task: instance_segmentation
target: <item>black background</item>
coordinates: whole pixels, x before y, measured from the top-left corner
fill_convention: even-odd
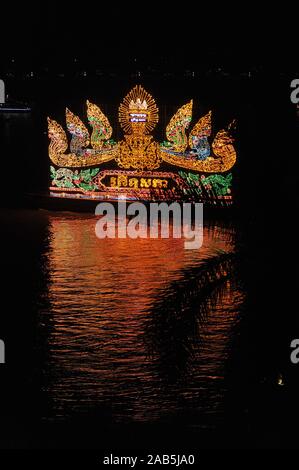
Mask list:
[[[237,170],[238,203],[242,208],[243,218],[253,220],[250,243],[259,271],[254,283],[254,291],[260,307],[251,314],[259,317],[259,332],[254,331],[256,323],[249,321],[246,348],[253,353],[254,370],[273,367],[276,357],[288,364],[290,339],[299,337],[297,290],[298,146],[298,123],[295,107],[290,101],[290,80],[299,77],[296,14],[291,8],[284,11],[272,4],[264,10],[244,4],[237,9],[225,6],[221,12],[216,2],[207,12],[203,4],[178,4],[154,6],[150,3],[123,3],[121,7],[113,3],[78,3],[44,2],[36,5],[12,4],[5,8],[1,16],[1,50],[0,73],[5,73],[12,67],[10,59],[15,58],[14,68],[17,78],[7,80],[10,85],[18,84],[18,91],[10,89],[10,94],[33,103],[36,118],[42,131],[39,138],[22,143],[23,147],[34,154],[44,147],[46,140],[43,113],[54,113],[58,103],[62,108],[66,105],[65,91],[69,89],[69,97],[76,95],[74,107],[88,89],[95,98],[117,103],[137,80],[148,87],[157,100],[166,105],[180,105],[181,101],[194,95],[206,105],[213,99],[220,110],[220,119],[230,118],[229,112],[222,118],[229,100],[240,121],[240,159]],[[270,405],[265,412],[265,420],[280,420],[282,433],[280,441],[263,436],[254,446],[297,448],[298,395],[299,367],[287,366],[291,392],[280,400],[280,409]],[[45,149],[44,158],[38,165],[41,176],[39,189],[43,189],[47,182]],[[5,169],[9,170],[10,146],[1,148]],[[139,447],[148,449],[153,433],[145,434],[140,438]],[[83,82],[72,77],[80,70],[87,70],[92,77]],[[32,70],[40,79],[31,82],[22,78],[22,72]],[[257,401],[257,414],[263,411],[267,401],[253,396],[250,400]],[[34,170],[36,163],[28,158],[20,162],[21,167]],[[1,320],[3,330],[10,328],[4,307]],[[21,191],[26,191],[34,179],[21,180]],[[19,326],[29,332],[31,327],[23,319]],[[253,79],[248,82],[242,74],[252,71]],[[219,67],[227,73],[226,79],[216,74]],[[118,448],[122,439],[120,435],[111,447]],[[61,81],[56,77],[61,71],[68,76]],[[4,194],[1,205],[8,206],[9,200]],[[236,443],[236,447],[251,446],[249,442]],[[93,77],[96,68],[102,72],[104,76]],[[194,80],[189,77],[192,71],[196,71]],[[14,152],[18,151],[19,143],[15,142]],[[180,445],[178,438],[174,440],[177,449]],[[205,75],[207,70],[212,70],[209,78]],[[4,188],[9,190],[9,184],[4,181]],[[7,392],[2,386],[2,399]],[[186,439],[181,441],[182,447],[186,446]],[[30,278],[23,288],[30,286]],[[80,64],[74,63],[75,56]],[[18,447],[13,441],[11,447]],[[242,368],[242,363],[235,366]]]

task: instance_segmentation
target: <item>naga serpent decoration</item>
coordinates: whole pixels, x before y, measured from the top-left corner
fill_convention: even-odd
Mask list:
[[[159,168],[163,161],[176,167],[204,173],[223,173],[232,168],[236,161],[236,152],[231,134],[232,125],[217,132],[211,143],[209,142],[212,132],[212,116],[211,111],[199,119],[190,132],[188,131],[192,118],[193,100],[189,101],[174,114],[166,128],[166,141],[161,144],[154,141],[150,133],[158,121],[158,109],[153,98],[140,86],[135,86],[125,98],[119,109],[120,124],[125,132],[124,140],[117,143],[111,140],[112,128],[107,118],[98,106],[87,100],[87,118],[92,129],[91,136],[80,118],[67,109],[66,114],[66,122],[68,131],[71,135],[70,146],[65,132],[61,125],[48,117],[49,155],[52,162],[56,167],[71,168],[83,168],[97,166],[114,159],[122,169],[151,170]],[[66,153],[69,146],[70,152]]]
[[[167,148],[173,150],[177,152],[184,152],[188,145],[188,141],[185,130],[188,129],[192,118],[192,112],[193,100],[192,100],[180,108],[171,119],[166,129],[166,134],[168,141],[168,146],[166,142]]]
[[[87,115],[89,123],[92,128],[92,133],[90,141],[93,148],[98,150],[103,148],[102,147],[110,138],[112,134],[112,128],[107,118],[104,114],[99,107],[92,103],[87,100]]]

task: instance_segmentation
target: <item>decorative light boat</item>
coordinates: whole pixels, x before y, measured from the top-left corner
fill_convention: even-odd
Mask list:
[[[50,187],[50,196],[54,198],[63,198],[79,200],[115,200],[122,196],[129,200],[162,201],[184,200],[191,196],[201,200],[208,200],[218,204],[224,202],[228,206],[232,201],[231,188],[232,176],[230,172],[236,161],[236,154],[231,134],[232,124],[216,133],[211,143],[212,127],[212,111],[201,117],[188,133],[192,117],[193,100],[178,109],[166,127],[166,141],[159,143],[154,140],[151,134],[159,119],[157,106],[152,96],[144,90],[142,86],[136,85],[125,97],[119,108],[119,120],[124,133],[124,139],[118,142],[112,140],[112,128],[107,118],[98,106],[87,100],[87,118],[91,133],[78,116],[66,108],[66,127],[71,137],[69,142],[63,127],[48,117],[48,134],[50,139],[49,150],[51,182]]]

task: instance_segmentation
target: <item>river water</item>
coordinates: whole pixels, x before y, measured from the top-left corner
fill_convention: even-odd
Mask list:
[[[199,273],[204,272],[207,261],[234,250],[234,231],[232,227],[213,223],[204,227],[203,246],[199,249],[185,249],[184,238],[152,239],[98,239],[95,233],[96,218],[93,214],[57,213],[40,211],[6,211],[4,215],[6,239],[15,247],[13,255],[7,253],[7,268],[16,285],[19,279],[23,284],[20,296],[13,294],[12,304],[15,309],[22,308],[19,327],[30,335],[29,359],[34,365],[26,367],[26,378],[29,388],[30,399],[35,401],[35,414],[43,421],[57,422],[95,414],[110,423],[162,423],[180,422],[205,428],[216,428],[225,418],[226,368],[244,294],[227,279],[221,283],[221,292],[212,303],[207,295],[204,314],[197,296],[190,307],[186,307],[183,295],[189,296],[188,285]],[[12,351],[17,339],[28,346],[20,332],[16,338],[15,323],[11,320],[7,329],[8,358],[20,374],[19,355]]]
[[[156,311],[155,304],[169,295],[170,286],[180,282],[181,277],[191,268],[202,265],[207,258],[217,256],[220,250],[233,251],[230,233],[216,226],[205,229],[203,248],[195,250],[184,249],[184,239],[98,239],[95,234],[95,220],[94,216],[55,215],[49,214],[49,245],[43,259],[49,276],[47,290],[49,307],[39,313],[39,322],[48,328],[48,358],[45,366],[48,372],[48,382],[45,388],[52,400],[51,415],[62,419],[75,412],[102,406],[109,410],[114,421],[151,421],[165,419],[181,414],[187,413],[190,420],[200,409],[205,422],[219,419],[225,389],[224,370],[232,328],[238,320],[238,304],[242,295],[226,286],[225,294],[217,305],[210,309],[204,322],[196,319],[197,311],[193,312],[194,330],[191,335],[186,326],[191,319],[171,318],[171,311]],[[203,337],[199,342],[200,329]]]

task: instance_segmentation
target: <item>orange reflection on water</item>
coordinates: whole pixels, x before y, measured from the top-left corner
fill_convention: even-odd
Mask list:
[[[207,257],[215,255],[219,249],[229,251],[233,249],[230,241],[231,231],[216,226],[204,229],[204,245],[198,250],[184,250],[184,239],[173,238],[165,239],[98,239],[95,234],[96,217],[90,215],[50,215],[50,242],[47,260],[49,275],[48,289],[50,309],[42,318],[49,330],[49,356],[48,369],[49,381],[46,388],[54,404],[53,409],[54,416],[64,416],[77,411],[100,408],[112,414],[114,420],[156,420],[163,414],[175,413],[179,396],[191,403],[196,399],[199,407],[203,386],[206,390],[205,407],[215,392],[212,385],[219,376],[219,368],[223,363],[220,350],[225,347],[236,311],[219,316],[220,308],[210,312],[212,319],[207,327],[210,343],[201,342],[203,348],[201,352],[195,336],[190,338],[193,351],[192,375],[187,382],[175,381],[170,385],[163,385],[163,375],[159,369],[163,361],[162,356],[171,352],[173,346],[180,355],[179,344],[173,344],[165,329],[172,328],[170,314],[163,331],[159,331],[159,321],[154,325],[156,337],[161,337],[167,351],[149,352],[146,323],[155,321],[155,303],[169,294],[169,286],[183,278],[187,269],[202,264]],[[227,290],[221,305],[230,304],[236,293]],[[184,334],[184,323],[181,330]]]

